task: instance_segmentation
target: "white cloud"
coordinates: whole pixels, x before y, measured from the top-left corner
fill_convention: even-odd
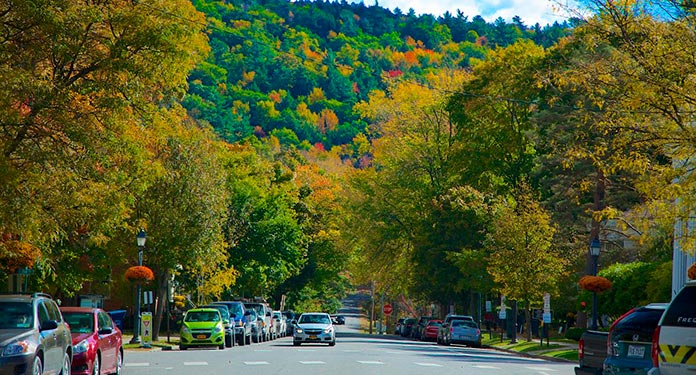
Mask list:
[[[551,24],[556,21],[561,22],[567,18],[567,12],[562,9],[557,0],[464,0],[460,1],[446,0],[378,0],[379,6],[393,10],[398,7],[404,14],[412,7],[417,14],[431,14],[437,17],[448,11],[455,16],[459,10],[470,19],[477,15],[481,15],[487,22],[493,22],[496,18],[501,17],[509,23],[515,15],[520,17],[525,25],[530,26],[538,22],[542,25]],[[368,6],[375,4],[375,0],[362,0]],[[352,0],[356,3],[360,0]]]

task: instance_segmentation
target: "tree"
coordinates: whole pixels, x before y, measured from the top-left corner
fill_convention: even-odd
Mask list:
[[[545,293],[556,294],[558,282],[566,271],[567,260],[552,246],[556,230],[550,220],[550,216],[532,197],[526,187],[522,186],[515,200],[511,199],[500,203],[492,224],[487,234],[486,245],[490,251],[488,271],[493,277],[494,281],[500,285],[500,292],[512,300],[523,301],[525,307],[527,340],[531,342],[531,303],[538,303]]]

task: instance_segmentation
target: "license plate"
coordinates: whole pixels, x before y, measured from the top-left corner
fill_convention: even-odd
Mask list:
[[[311,335],[310,334],[309,339],[314,340],[318,339],[317,338],[317,336],[315,335]]]
[[[201,335],[197,335],[197,338],[200,339],[205,339],[206,337],[206,335],[202,334]]]
[[[628,349],[627,357],[634,358],[643,358],[645,353],[645,348],[644,346],[630,345],[629,344]]]

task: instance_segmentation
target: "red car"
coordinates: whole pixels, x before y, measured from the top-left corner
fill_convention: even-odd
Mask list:
[[[442,320],[430,320],[425,327],[421,339],[423,341],[436,341],[437,339],[439,329],[442,324]]]
[[[61,307],[60,309],[65,320],[71,328],[73,350],[72,375],[82,375],[121,374],[123,359],[122,334],[118,327],[116,327],[108,313],[98,308],[76,307]]]

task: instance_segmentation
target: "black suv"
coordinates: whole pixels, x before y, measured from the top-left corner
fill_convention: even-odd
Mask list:
[[[69,326],[64,320],[56,302],[48,294],[36,293],[32,295],[0,295],[0,375],[49,374],[70,375],[72,359],[72,340]]]

